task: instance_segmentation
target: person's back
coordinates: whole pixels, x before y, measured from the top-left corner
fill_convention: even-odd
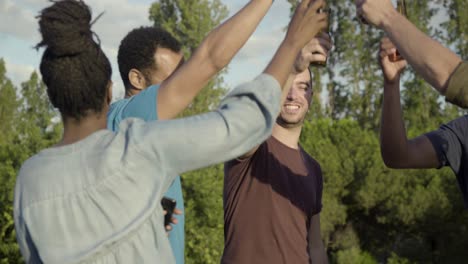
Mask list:
[[[163,215],[156,201],[172,181],[174,177],[166,177],[167,173],[160,171],[157,178],[151,173],[159,162],[155,159],[149,162],[132,137],[127,138],[127,133],[136,135],[143,126],[127,119],[121,130],[127,132],[115,134],[110,131],[102,130],[74,144],[46,149],[24,163],[18,178],[15,201],[19,203],[14,208],[21,208],[21,214],[18,219],[28,227],[23,231],[35,249],[31,251],[31,257],[46,263],[69,263],[84,260],[94,263],[132,263],[136,260],[159,260],[163,263],[169,263],[173,261],[170,247],[163,227],[160,223]],[[138,180],[133,176],[138,171]]]
[[[280,97],[278,85],[273,78],[263,75],[254,82],[237,88],[225,99],[218,111],[187,119],[146,123],[137,119],[128,119],[121,122],[119,132],[115,134],[107,130],[100,130],[77,142],[44,150],[24,163],[17,179],[15,194],[15,222],[19,244],[26,259],[32,262],[39,261],[50,263],[72,263],[82,261],[93,263],[147,263],[156,260],[166,263],[175,262],[163,225],[163,211],[159,202],[176,176],[180,173],[221,162],[239,155],[268,136],[278,107],[275,102]],[[258,94],[251,91],[252,85],[257,86]]]

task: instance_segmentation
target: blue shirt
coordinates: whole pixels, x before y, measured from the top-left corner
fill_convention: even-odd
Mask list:
[[[152,85],[138,94],[128,98],[117,101],[112,104],[108,113],[107,127],[113,131],[118,131],[120,122],[127,118],[134,117],[143,119],[145,121],[153,121],[158,119],[157,112],[156,98],[158,93],[159,85]],[[178,219],[178,224],[172,226],[173,230],[169,232],[169,239],[177,264],[184,264],[184,229],[185,219],[184,214],[181,215],[174,215],[174,217]],[[181,176],[177,176],[164,196],[169,197],[176,200],[176,208],[184,211],[184,204],[180,177]]]

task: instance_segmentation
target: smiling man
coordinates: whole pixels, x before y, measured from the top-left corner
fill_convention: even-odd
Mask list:
[[[307,66],[314,61],[324,61],[331,47],[330,38],[325,33],[312,40],[302,51],[296,62],[296,67],[288,83],[291,84],[289,92],[283,96],[284,100],[280,113],[273,128],[272,136],[259,146],[237,159],[225,163],[224,203],[225,237],[225,247],[222,259],[222,264],[235,264],[264,263],[275,264],[296,263],[300,264],[319,263],[327,263],[327,258],[320,232],[320,217],[323,183],[320,165],[299,146],[299,139],[305,118],[310,106],[313,93],[310,71]]]

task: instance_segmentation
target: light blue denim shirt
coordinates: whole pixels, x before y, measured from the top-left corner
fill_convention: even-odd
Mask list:
[[[175,177],[181,173],[226,161],[242,155],[265,140],[270,134],[279,110],[280,92],[279,84],[273,77],[263,74],[254,80],[235,89],[223,100],[217,110],[205,114],[177,120],[147,122],[137,119],[128,119],[121,122],[119,131],[101,130],[74,144],[46,149],[26,161],[18,174],[15,190],[14,215],[18,242],[22,253],[27,263],[166,263],[171,264],[175,262],[163,224],[164,217],[160,201]]]

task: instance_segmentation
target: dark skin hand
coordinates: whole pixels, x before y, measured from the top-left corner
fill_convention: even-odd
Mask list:
[[[176,208],[175,210],[174,208],[174,214],[177,215],[181,215],[184,213],[181,210]],[[170,225],[166,225],[165,227],[167,234],[168,235],[170,234],[168,233],[172,230],[172,226]],[[178,220],[174,217],[171,218],[171,223],[175,225],[176,224],[178,223]],[[165,216],[167,212],[165,209],[164,212],[163,210]]]

